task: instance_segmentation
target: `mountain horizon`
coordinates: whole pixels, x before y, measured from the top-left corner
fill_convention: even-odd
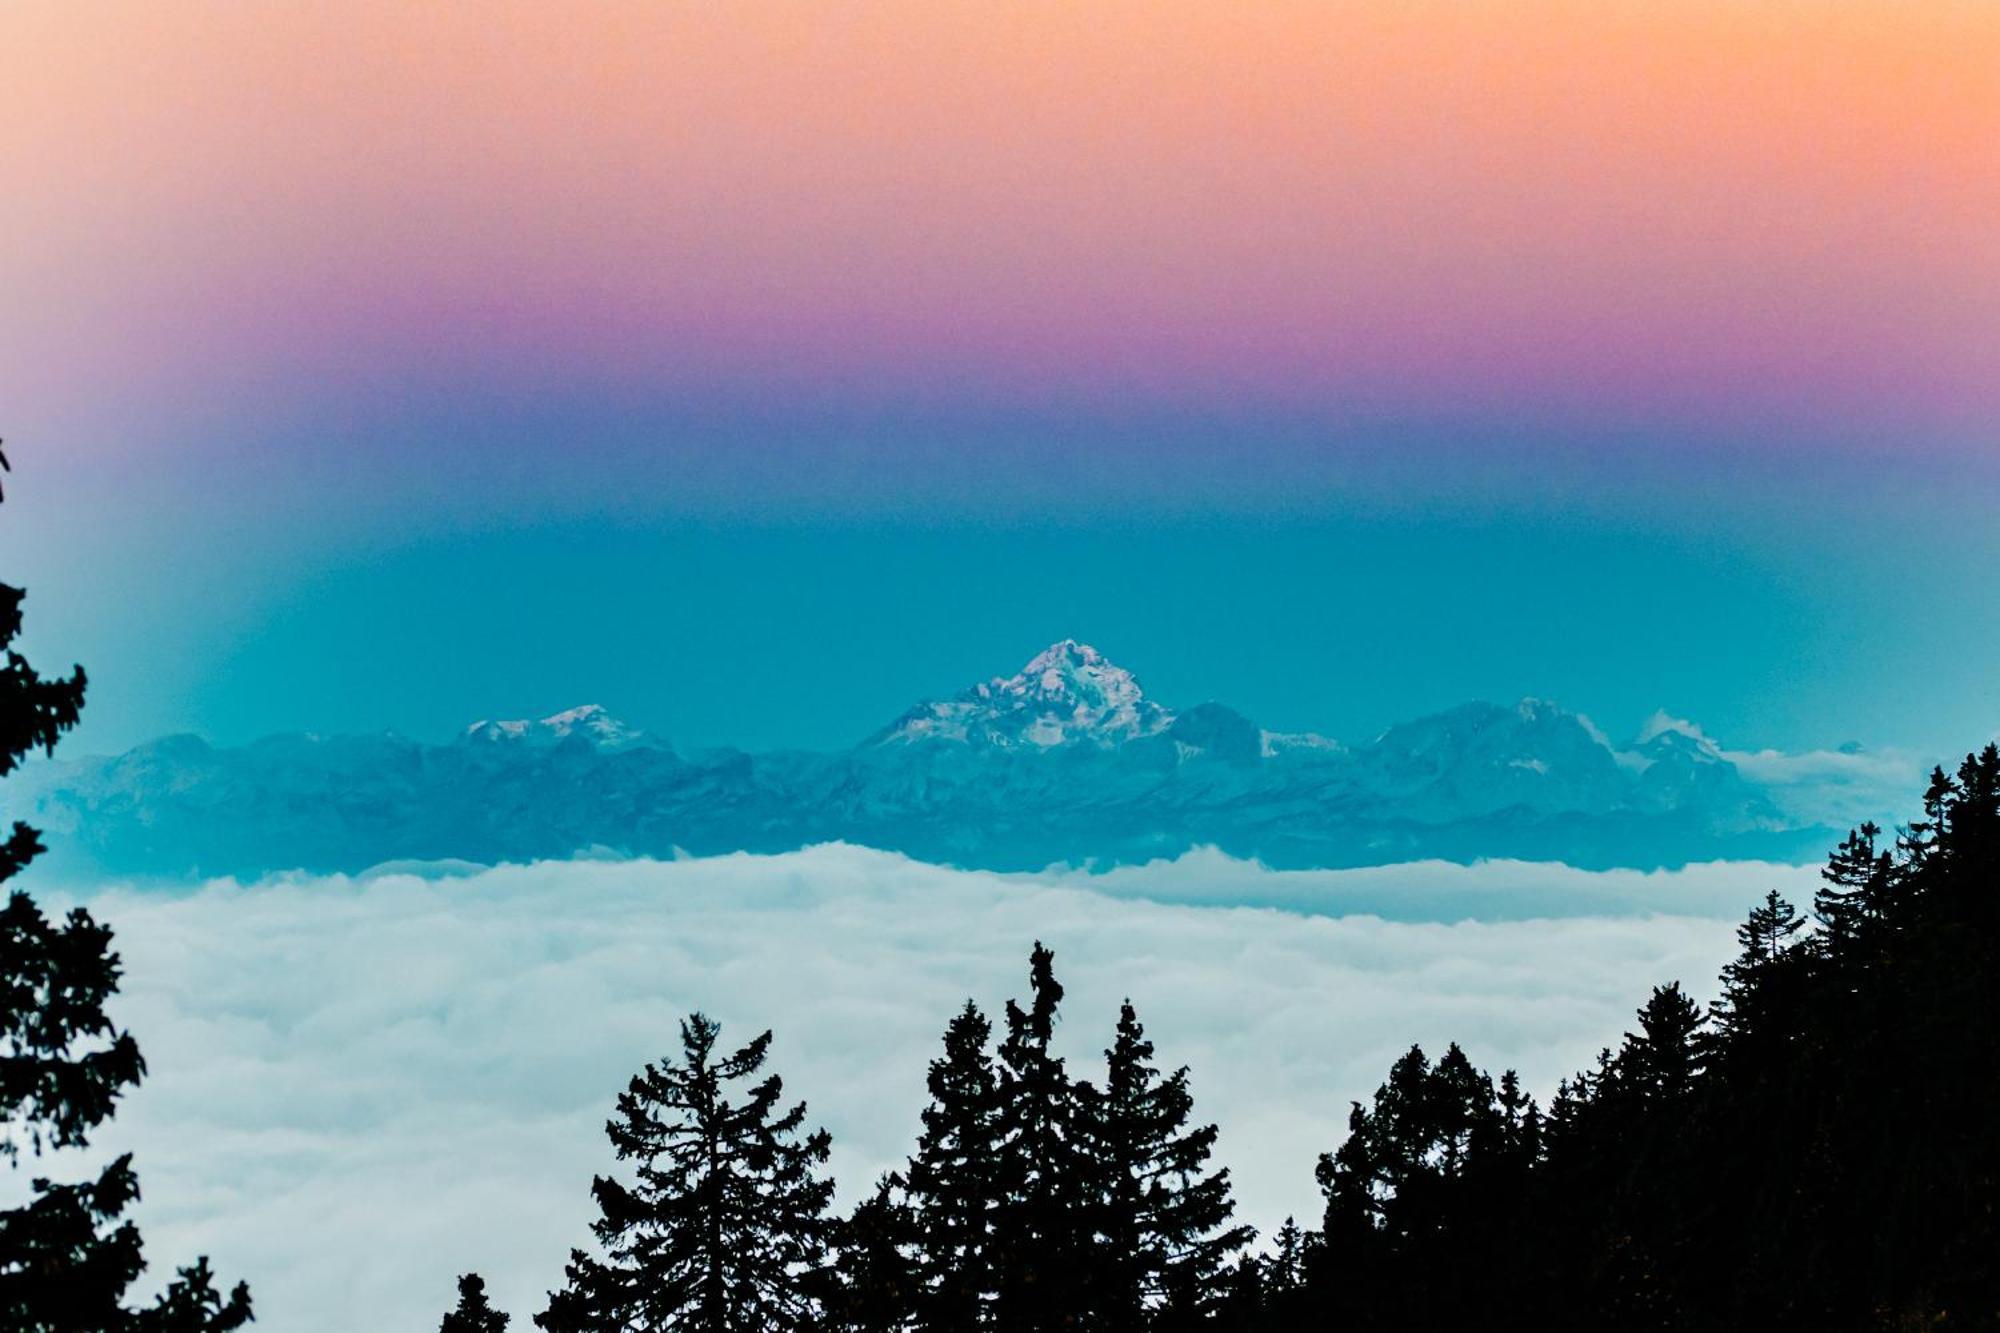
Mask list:
[[[1433,858],[1463,862],[1499,858],[1652,869],[1715,859],[1809,860],[1841,827],[1878,814],[1913,770],[1900,756],[1848,748],[1799,754],[1726,749],[1694,723],[1659,713],[1628,743],[1615,742],[1586,715],[1545,700],[1473,701],[1396,724],[1363,742],[1267,730],[1224,702],[1172,707],[1148,697],[1136,675],[1082,639],[1061,638],[1016,670],[916,704],[843,750],[682,749],[593,702],[537,719],[476,720],[443,745],[393,735],[281,735],[223,748],[191,735],[168,736],[118,755],[40,766],[29,780],[38,817],[70,835],[82,868],[148,875],[355,871],[386,861],[558,859],[583,853],[667,856],[778,851],[842,840],[970,869],[1027,870],[1062,864],[1105,867],[1171,857],[1204,845],[1285,868],[1334,868]]]

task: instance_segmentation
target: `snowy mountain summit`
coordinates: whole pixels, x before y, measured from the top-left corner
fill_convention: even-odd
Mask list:
[[[877,737],[879,745],[951,741],[977,746],[1043,749],[1080,743],[1110,746],[1163,731],[1174,721],[1174,713],[1147,699],[1133,673],[1113,663],[1091,646],[1066,638],[1041,651],[1011,677],[998,677],[974,686],[947,700],[926,702],[910,710]]]
[[[590,704],[563,711],[539,720],[482,720],[469,726],[463,734],[463,740],[470,744],[523,744],[533,746],[554,746],[578,738],[597,750],[618,750],[638,744],[646,737],[644,733],[623,723],[600,705]]]

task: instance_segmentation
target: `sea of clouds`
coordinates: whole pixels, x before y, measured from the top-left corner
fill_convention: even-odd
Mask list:
[[[319,1333],[435,1327],[460,1271],[478,1268],[524,1326],[592,1218],[589,1178],[613,1166],[601,1129],[617,1090],[642,1063],[674,1051],[676,1019],[698,1007],[722,1021],[726,1040],[774,1028],[773,1066],[832,1134],[844,1202],[904,1158],[915,1138],[926,1069],[946,1020],[968,996],[992,1013],[1024,990],[1030,942],[1049,943],[1068,994],[1058,1041],[1079,1074],[1095,1068],[1122,996],[1132,997],[1166,1064],[1190,1064],[1199,1116],[1217,1121],[1243,1213],[1261,1227],[1318,1214],[1312,1164],[1340,1141],[1350,1100],[1368,1096],[1401,1050],[1458,1040],[1483,1068],[1515,1067],[1538,1093],[1618,1039],[1652,984],[1677,978],[1707,997],[1742,913],[1769,888],[1809,898],[1811,869],[1735,863],[1653,874],[1505,863],[1280,873],[1211,853],[1100,874],[999,875],[946,869],[850,846],[783,854],[661,862],[577,861],[485,869],[432,867],[166,891],[113,886],[43,898],[81,900],[116,927],[128,977],[115,1014],[139,1036],[153,1071],[102,1137],[101,1149],[135,1152],[145,1192],[140,1214],[156,1268],[209,1253],[223,1274],[252,1281],[263,1327]]]

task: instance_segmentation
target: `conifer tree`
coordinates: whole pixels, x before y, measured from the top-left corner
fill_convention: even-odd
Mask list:
[[[992,1026],[970,999],[945,1030],[943,1055],[930,1064],[928,1075],[930,1102],[922,1114],[923,1131],[906,1175],[916,1262],[915,1328],[942,1333],[959,1333],[985,1327],[991,1312],[995,1281],[991,1241],[997,1198],[999,1085],[988,1046]]]
[[[1755,1032],[1771,1030],[1773,1012],[1788,1001],[1786,973],[1797,972],[1793,950],[1806,922],[1789,902],[1772,890],[1736,931],[1740,953],[1722,970],[1723,995],[1713,1011],[1718,1037],[1723,1041]]]
[[[1651,1106],[1673,1108],[1684,1104],[1691,1097],[1701,1064],[1698,1037],[1704,1018],[1700,1007],[1683,992],[1678,982],[1656,987],[1639,1013],[1639,1032],[1627,1034],[1619,1056],[1619,1085],[1623,1094]]]
[[[1517,1070],[1506,1069],[1497,1087],[1496,1102],[1500,1115],[1498,1125],[1500,1150],[1512,1170],[1518,1174],[1533,1166],[1540,1159],[1543,1127],[1541,1114],[1533,1096],[1523,1092]]]
[[[0,1154],[17,1171],[23,1155],[88,1146],[124,1092],[140,1082],[146,1067],[134,1038],[114,1025],[105,1011],[122,975],[111,932],[80,907],[52,923],[28,894],[15,889],[0,912]],[[240,1283],[226,1298],[218,1292],[205,1259],[184,1270],[152,1304],[134,1310],[123,1305],[126,1292],[145,1270],[140,1232],[123,1214],[139,1193],[130,1156],[119,1156],[90,1179],[60,1183],[40,1175],[32,1179],[25,1204],[0,1210],[0,1327],[15,1333],[87,1333],[98,1329],[137,1333],[224,1333],[251,1321],[249,1293]],[[0,583],[0,778],[34,750],[50,752],[79,718],[87,680],[80,666],[67,677],[43,678],[12,645],[21,628],[24,590]],[[17,821],[0,846],[0,884],[16,877],[43,849],[37,830]]]
[[[566,1284],[535,1322],[551,1333],[650,1333],[654,1330],[687,1330],[691,1333],[780,1333],[817,1327],[816,1300],[830,1226],[825,1214],[834,1186],[816,1173],[830,1154],[825,1131],[799,1136],[807,1112],[803,1102],[781,1112],[782,1082],[775,1074],[750,1084],[735,1101],[730,1093],[762,1072],[772,1038],[768,1030],[734,1053],[717,1053],[718,1025],[698,1012],[681,1023],[682,1061],[650,1064],[631,1081],[606,1129],[620,1160],[635,1161],[636,1186],[600,1176],[593,1189],[602,1217],[592,1226],[606,1257],[573,1251]]]
[[[1249,1227],[1227,1225],[1234,1210],[1227,1170],[1207,1170],[1218,1131],[1214,1125],[1189,1127],[1192,1100],[1185,1066],[1164,1077],[1152,1063],[1154,1050],[1129,1000],[1122,1004],[1113,1044],[1107,1051],[1104,1089],[1088,1095],[1088,1148],[1103,1182],[1097,1217],[1098,1246],[1092,1269],[1094,1327],[1121,1333],[1152,1328],[1189,1327],[1206,1321],[1222,1303],[1228,1262],[1251,1238]]]
[[[1934,766],[1922,802],[1923,817],[1911,823],[1899,837],[1899,848],[1908,864],[1914,869],[1922,867],[1946,830],[1947,811],[1956,791],[1955,784],[1941,766]]]
[[[1305,1284],[1308,1271],[1308,1237],[1292,1216],[1287,1216],[1276,1234],[1274,1248],[1263,1263],[1264,1287],[1268,1297],[1275,1299],[1300,1290]]]
[[[1869,821],[1850,833],[1830,859],[1822,874],[1823,883],[1814,898],[1815,913],[1824,932],[1823,945],[1848,963],[1861,961],[1860,942],[1880,918],[1887,896],[1892,865],[1889,854],[1879,848],[1880,827]]]
[[[899,1195],[903,1183],[893,1173],[879,1181],[875,1193],[863,1200],[835,1230],[833,1257],[827,1276],[822,1327],[830,1333],[894,1333],[907,1327],[917,1304],[917,1268],[910,1251],[915,1228],[909,1206]]]
[[[1087,1319],[1088,1275],[1093,1262],[1091,1220],[1097,1177],[1083,1140],[1083,1098],[1050,1048],[1063,990],[1052,971],[1053,955],[1037,941],[1031,953],[1032,1000],[1026,1010],[1011,1000],[1006,1008],[1007,1035],[1000,1045],[997,1205],[994,1215],[995,1296],[993,1325],[1004,1333],[1033,1333],[1078,1327]]]
[[[483,1278],[474,1272],[460,1276],[458,1282],[459,1302],[455,1309],[443,1317],[439,1333],[504,1333],[510,1321],[508,1315],[493,1308],[488,1301]]]

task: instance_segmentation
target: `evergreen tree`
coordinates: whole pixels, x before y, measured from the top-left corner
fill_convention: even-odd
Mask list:
[[[1189,1128],[1192,1100],[1185,1066],[1163,1077],[1152,1063],[1154,1049],[1128,999],[1121,1007],[1102,1092],[1089,1096],[1089,1150],[1103,1183],[1097,1221],[1098,1247],[1092,1266],[1095,1326],[1118,1333],[1151,1328],[1188,1327],[1205,1321],[1221,1305],[1230,1260],[1251,1238],[1249,1227],[1227,1225],[1234,1209],[1227,1170],[1206,1169],[1218,1132],[1214,1125]]]
[[[944,1033],[944,1054],[930,1064],[928,1075],[930,1102],[922,1116],[923,1130],[907,1174],[916,1267],[915,1327],[940,1333],[961,1333],[987,1326],[995,1285],[991,1237],[998,1192],[998,1078],[987,1048],[992,1025],[969,999]]]
[[[653,1330],[689,1330],[693,1333],[773,1333],[818,1327],[814,1299],[830,1227],[825,1212],[834,1187],[815,1173],[830,1154],[825,1131],[798,1136],[807,1111],[803,1103],[778,1111],[783,1085],[775,1074],[750,1085],[737,1102],[728,1094],[763,1070],[772,1034],[767,1031],[733,1054],[717,1054],[718,1025],[697,1012],[681,1024],[682,1063],[649,1064],[619,1098],[616,1116],[606,1127],[620,1160],[635,1161],[636,1187],[600,1176],[593,1189],[602,1217],[592,1227],[606,1254],[602,1260],[575,1250],[566,1271],[568,1283],[535,1322],[552,1333],[649,1333]]]
[[[493,1308],[487,1299],[484,1280],[476,1273],[462,1275],[458,1281],[459,1302],[456,1308],[443,1317],[439,1333],[503,1333],[511,1320],[508,1315]]]
[[[1499,1153],[1516,1177],[1540,1161],[1542,1139],[1542,1117],[1534,1098],[1523,1091],[1517,1071],[1506,1069],[1498,1085],[1496,1102],[1500,1115],[1497,1125]]]
[[[1797,972],[1794,949],[1805,922],[1793,906],[1773,890],[1736,931],[1740,954],[1722,970],[1723,996],[1713,1012],[1718,1036],[1724,1040],[1771,1029],[1776,1011],[1788,1001],[1787,977]]]
[[[146,1067],[133,1037],[113,1025],[105,1010],[121,979],[111,933],[82,908],[72,909],[60,923],[50,921],[29,895],[15,889],[0,912],[0,1152],[17,1171],[23,1154],[87,1146],[122,1094],[142,1079]],[[61,1183],[39,1176],[31,1181],[27,1203],[0,1211],[0,1327],[15,1333],[86,1333],[95,1329],[148,1333],[221,1333],[250,1322],[248,1289],[239,1284],[227,1298],[218,1292],[205,1259],[182,1271],[158,1300],[137,1310],[124,1306],[125,1294],[145,1269],[140,1233],[124,1212],[139,1194],[130,1156],[119,1156],[89,1180]],[[78,719],[87,683],[81,667],[67,677],[43,678],[11,645],[21,630],[23,589],[0,584],[0,778],[12,772],[32,750],[50,751]],[[43,849],[37,830],[17,821],[0,846],[0,884],[16,877]]]
[[[1914,868],[1923,866],[1946,830],[1946,813],[1956,791],[1955,785],[1941,766],[1934,766],[1922,802],[1923,817],[1907,826],[1899,840],[1899,848],[1908,863]]]
[[[1814,898],[1815,913],[1824,932],[1823,946],[1849,963],[1861,962],[1862,941],[1881,917],[1889,888],[1892,865],[1889,854],[1878,847],[1881,828],[1869,821],[1852,832],[1831,857],[1822,874],[1823,883]]]
[[[1454,1043],[1434,1066],[1417,1046],[1400,1057],[1368,1107],[1354,1105],[1347,1141],[1320,1161],[1318,1178],[1327,1201],[1322,1249],[1312,1268],[1315,1305],[1357,1327],[1413,1325],[1420,1311],[1444,1328],[1472,1319],[1492,1298],[1485,1286],[1489,1262],[1475,1241],[1498,1229],[1486,1226],[1483,1212],[1506,1145],[1505,1120],[1491,1083]]]
[[[908,1205],[897,1196],[903,1182],[892,1174],[879,1181],[876,1192],[862,1202],[838,1228],[827,1292],[821,1303],[826,1312],[822,1327],[840,1333],[893,1333],[907,1327],[917,1304],[917,1268],[908,1250],[916,1228]]]
[[[1295,1218],[1288,1215],[1276,1234],[1274,1248],[1263,1264],[1264,1288],[1268,1299],[1278,1300],[1302,1289],[1305,1285],[1308,1269],[1308,1246],[1310,1238],[1299,1226]]]
[[[1685,1105],[1693,1093],[1701,1063],[1698,1038],[1704,1018],[1701,1010],[1675,982],[1656,987],[1639,1013],[1639,1032],[1627,1034],[1619,1056],[1619,1085],[1622,1093],[1649,1106],[1671,1110]]]
[[[1032,999],[1027,1010],[1011,1000],[1006,1008],[1007,1034],[1001,1044],[996,1206],[993,1233],[995,1276],[994,1326],[1004,1333],[1034,1333],[1080,1327],[1087,1320],[1088,1278],[1094,1260],[1091,1227],[1097,1177],[1084,1140],[1082,1094],[1066,1075],[1064,1063],[1050,1048],[1063,990],[1052,973],[1053,955],[1037,941],[1031,953]]]

